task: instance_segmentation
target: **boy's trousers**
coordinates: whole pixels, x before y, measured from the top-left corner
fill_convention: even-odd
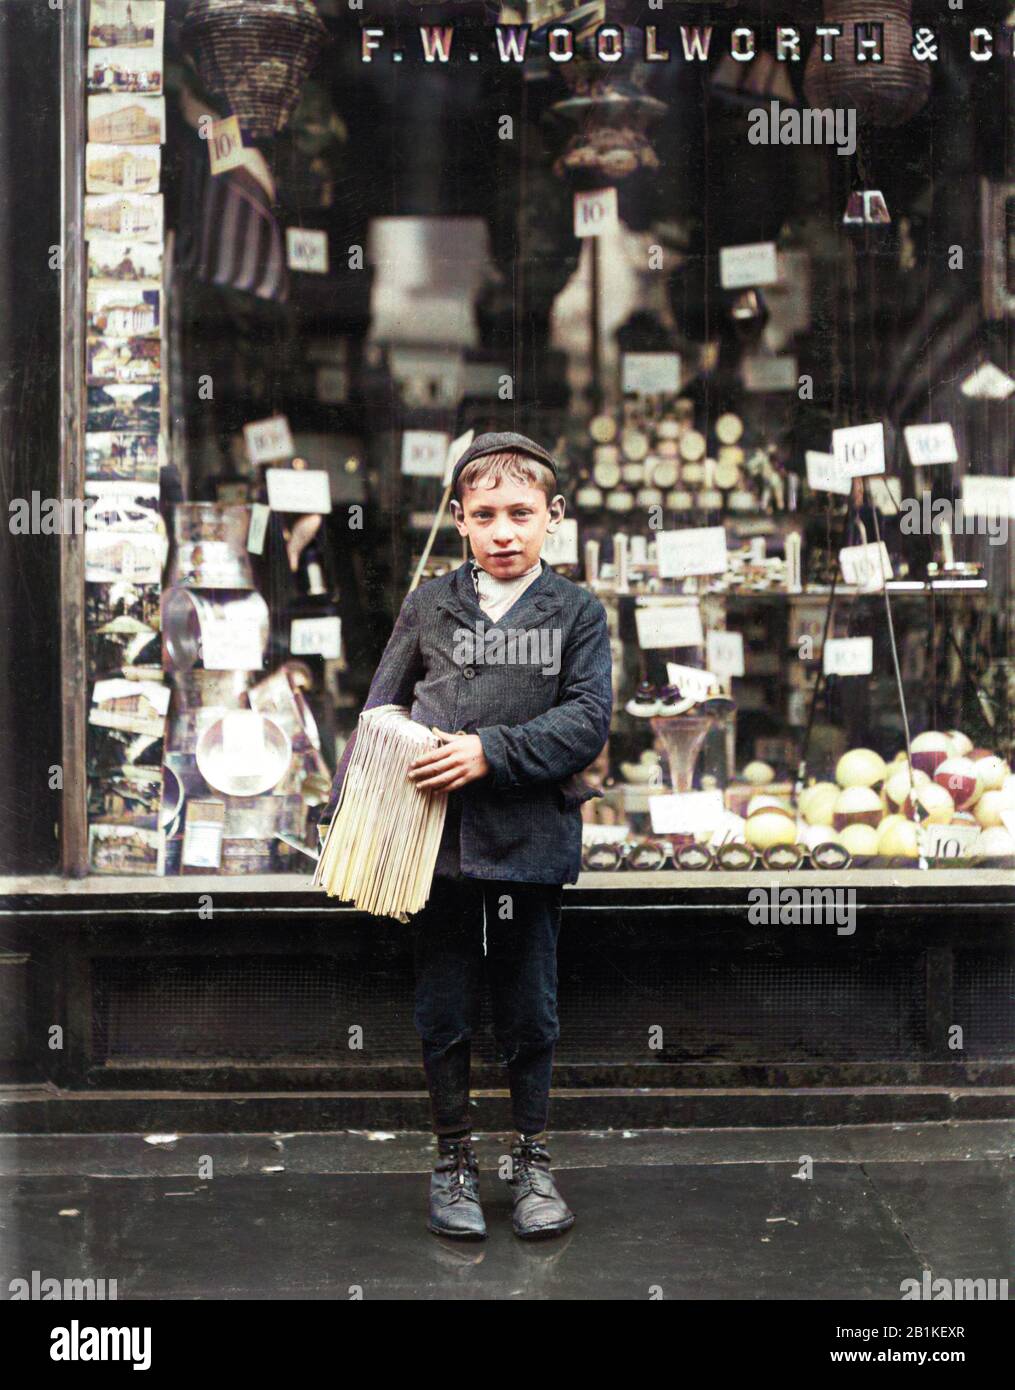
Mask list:
[[[546,1129],[554,1045],[559,1036],[556,957],[562,896],[562,885],[437,877],[425,909],[411,918],[416,981],[414,1023],[422,1042],[423,1059],[431,1101],[433,1128],[438,1136],[470,1129],[469,1095],[470,1041],[478,1025],[484,983],[489,982],[495,1036],[508,1070],[514,1128],[526,1135]],[[484,955],[484,904],[486,950]]]

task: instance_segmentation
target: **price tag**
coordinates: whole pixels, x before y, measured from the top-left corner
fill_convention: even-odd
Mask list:
[[[338,659],[341,651],[341,620],[338,615],[309,618],[297,618],[292,620],[290,634],[290,653],[297,656],[316,655],[329,659]]]
[[[715,830],[725,812],[722,792],[718,791],[701,791],[669,795],[659,795],[651,797],[648,802],[653,834],[692,834],[698,839],[703,839]]]
[[[280,415],[249,423],[243,427],[244,438],[248,456],[254,465],[293,457],[295,449],[287,417]]]
[[[928,859],[958,859],[963,857],[971,848],[980,833],[979,825],[959,824],[944,825],[936,824],[926,826],[923,831],[923,847]]]
[[[675,393],[680,389],[681,358],[676,353],[624,353],[622,359],[622,389],[625,394],[633,393],[647,395]]]
[[[743,677],[745,673],[743,637],[741,633],[732,631],[712,630],[707,635],[707,660],[709,668],[719,676],[728,677]]]
[[[236,603],[220,609],[205,603],[199,610],[202,661],[205,669],[211,671],[254,671],[263,668],[264,632],[261,613],[256,603],[244,604]]]
[[[727,542],[724,528],[719,526],[660,532],[656,540],[659,576],[665,578],[685,578],[691,576],[725,573],[727,566]]]
[[[574,237],[581,238],[600,236],[606,231],[615,229],[619,225],[617,191],[616,186],[604,189],[574,193]]]
[[[223,803],[210,801],[191,801],[188,806],[185,821],[184,841],[182,849],[182,863],[190,867],[216,869],[220,864],[224,823],[225,807]]]
[[[849,495],[851,487],[851,478],[834,455],[815,451],[806,451],[807,483],[812,489],[826,491],[842,495]]]
[[[644,649],[699,647],[703,644],[704,638],[699,605],[695,602],[689,604],[659,605],[637,607],[635,611],[636,628],[639,646]]]
[[[719,683],[717,677],[712,671],[695,668],[672,662],[666,662],[668,682],[677,686],[686,697],[702,700],[719,692]]]
[[[883,515],[895,515],[901,511],[902,491],[902,483],[899,477],[871,477],[867,485],[871,502]]]
[[[294,513],[328,515],[331,510],[330,485],[328,471],[312,469],[268,468],[265,475],[269,508],[274,511]]]
[[[268,520],[270,516],[271,508],[263,503],[256,503],[251,506],[251,512],[248,527],[247,548],[250,553],[261,555],[263,552]]]
[[[952,424],[946,422],[941,423],[905,426],[904,435],[911,463],[915,466],[955,463],[959,461]]]
[[[443,478],[449,442],[448,435],[439,431],[404,431],[402,438],[401,471],[404,475]]]
[[[839,553],[840,566],[844,582],[866,592],[877,592],[883,589],[885,580],[894,578],[890,559],[885,542],[843,548]]]
[[[832,430],[832,452],[844,471],[852,478],[883,474],[885,470],[884,430],[882,422]]]
[[[244,162],[244,154],[241,130],[236,115],[224,119],[212,122],[207,137],[211,174],[216,176],[238,166]]]
[[[873,669],[873,642],[871,636],[845,639],[827,639],[823,649],[823,670],[826,675],[858,676],[871,674]]]
[[[564,518],[555,533],[546,533],[540,556],[550,565],[569,565],[578,563],[578,527],[576,519]]]
[[[962,498],[963,510],[967,515],[989,517],[1000,516],[1010,518],[1015,517],[1015,479],[998,476],[976,476],[966,475],[962,481]]]
[[[724,247],[720,248],[720,282],[723,289],[735,289],[776,284],[779,277],[775,242],[765,242]]]
[[[322,230],[288,227],[286,231],[287,265],[292,271],[317,274],[327,274],[329,268],[328,241],[326,232]]]
[[[470,430],[458,437],[451,442],[447,449],[443,479],[445,487],[451,480],[456,465],[458,461],[471,444],[475,434],[475,430]]]
[[[743,377],[746,390],[754,393],[797,390],[799,382],[797,357],[788,355],[774,356],[756,354],[745,357],[743,363]]]

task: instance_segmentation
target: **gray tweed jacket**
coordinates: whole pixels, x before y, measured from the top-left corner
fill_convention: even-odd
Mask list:
[[[477,733],[492,771],[487,776],[451,794],[436,872],[446,876],[560,884],[576,882],[580,870],[582,801],[597,794],[577,776],[596,758],[607,740],[612,712],[611,656],[605,609],[597,597],[547,567],[495,624],[478,605],[468,561],[449,574],[424,583],[406,597],[370,688],[364,709],[390,703],[408,706],[413,720],[449,732]],[[345,749],[334,779],[328,815],[334,810],[354,745],[355,734]]]

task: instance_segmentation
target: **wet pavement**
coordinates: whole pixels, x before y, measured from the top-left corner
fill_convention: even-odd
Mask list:
[[[359,1132],[282,1134],[11,1136],[0,1139],[0,1299],[16,1277],[116,1279],[118,1299],[597,1299],[898,1300],[905,1279],[1010,1279],[1015,1230],[1012,1196],[1013,1126],[1007,1121],[795,1129],[569,1132],[552,1135],[553,1171],[578,1220],[571,1231],[551,1242],[522,1243],[511,1232],[509,1192],[497,1173],[509,1149],[508,1135],[477,1136],[489,1238],[479,1245],[434,1238],[424,1226],[431,1145],[427,1134]]]

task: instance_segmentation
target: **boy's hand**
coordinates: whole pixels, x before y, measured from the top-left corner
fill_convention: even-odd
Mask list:
[[[453,791],[486,775],[491,771],[478,735],[455,735],[444,735],[446,741],[442,746],[417,759],[410,766],[408,777],[421,789],[436,791]]]

